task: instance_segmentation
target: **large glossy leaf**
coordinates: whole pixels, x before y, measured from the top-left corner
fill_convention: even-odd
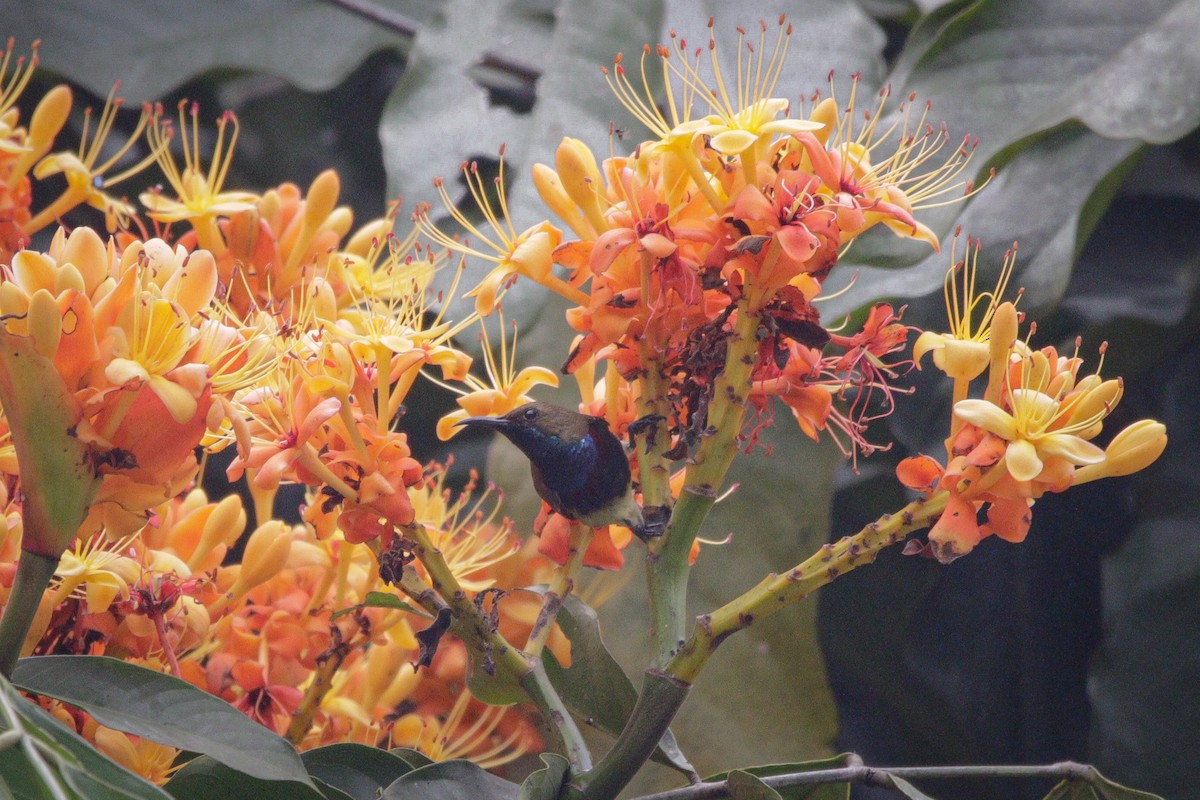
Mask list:
[[[311,784],[300,758],[289,743],[251,720],[227,703],[179,679],[112,658],[92,656],[42,656],[20,660],[14,673],[13,682],[22,689],[61,700],[89,712],[101,724],[192,752],[203,753],[239,772],[265,780]]]
[[[311,91],[333,86],[371,53],[383,48],[406,48],[412,36],[363,18],[322,0],[297,0],[282,6],[273,0],[218,0],[180,5],[169,0],[142,0],[99,8],[85,0],[65,0],[49,3],[0,0],[0,14],[6,21],[6,31],[23,46],[36,39],[42,39],[42,64],[103,96],[119,80],[124,97],[133,103],[152,101],[191,78],[211,70],[232,68],[270,73]],[[375,5],[414,31],[437,12],[438,3],[394,1]]]
[[[386,789],[379,800],[445,800],[449,798],[470,798],[474,800],[518,800],[519,786],[491,774],[471,762],[460,760],[454,760],[432,764],[415,770],[403,776]]]
[[[637,690],[622,668],[610,653],[602,637],[596,613],[575,595],[565,597],[557,622],[572,645],[572,665],[564,669],[549,649],[542,653],[545,669],[552,683],[572,710],[598,728],[614,736],[620,734],[637,701]],[[655,754],[655,760],[687,774],[692,774],[695,770],[680,750],[672,733],[668,730]]]
[[[201,756],[189,762],[169,780],[165,787],[176,800],[205,800],[216,797],[226,800],[348,800],[350,796],[333,787],[320,787],[326,791],[320,791],[315,784],[304,786],[291,781],[267,780],[251,777],[207,756]]]
[[[168,795],[153,784],[117,765],[99,753],[88,743],[38,706],[18,694],[7,681],[0,679],[0,702],[5,707],[0,721],[0,734],[19,729],[21,738],[0,751],[0,791],[7,789],[14,798],[53,798],[51,784],[63,796],[85,800],[166,800]],[[31,754],[26,748],[26,740],[36,740],[36,754]]]
[[[340,743],[317,748],[304,752],[301,756],[304,765],[311,776],[357,800],[374,800],[382,790],[403,775],[411,771],[412,767],[399,756],[378,748],[354,743]]]
[[[891,81],[935,101],[938,115],[949,120],[953,131],[968,131],[981,137],[982,153],[994,153],[1021,138],[1076,117],[1098,132],[1113,139],[1137,138],[1153,142],[1174,141],[1195,127],[1200,119],[1195,87],[1200,80],[1200,60],[1189,45],[1200,33],[1200,7],[1188,0],[1152,0],[1134,5],[1115,0],[1080,3],[1047,3],[1036,0],[974,0],[952,4],[921,24],[901,56]]]

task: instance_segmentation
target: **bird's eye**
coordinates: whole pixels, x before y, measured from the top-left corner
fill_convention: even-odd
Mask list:
[[[525,410],[523,416],[528,421],[532,421],[536,419],[538,415],[538,410],[532,407]]]

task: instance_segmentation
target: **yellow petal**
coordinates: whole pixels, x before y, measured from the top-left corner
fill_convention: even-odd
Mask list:
[[[1018,439],[1009,443],[1006,450],[1005,461],[1009,474],[1016,480],[1021,481],[1031,480],[1041,473],[1043,465],[1032,443],[1024,439]]]
[[[961,419],[969,423],[973,424],[1010,442],[1018,438],[1015,422],[1014,418],[1001,408],[984,400],[972,399],[966,399],[954,404],[954,414]]]
[[[1077,465],[1096,464],[1102,462],[1105,457],[1105,452],[1095,445],[1077,436],[1069,434],[1052,434],[1038,438],[1037,447],[1040,452],[1047,456],[1060,456]]]
[[[736,155],[740,154],[753,145],[759,138],[757,134],[749,131],[737,129],[726,129],[712,137],[709,142],[710,147],[720,153],[727,155]]]

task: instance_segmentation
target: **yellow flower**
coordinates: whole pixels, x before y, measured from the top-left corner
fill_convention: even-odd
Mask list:
[[[115,385],[121,387],[147,385],[162,401],[175,421],[181,424],[192,420],[197,410],[197,399],[203,387],[206,375],[193,374],[201,369],[206,374],[207,368],[203,365],[189,365],[186,371],[167,376],[178,367],[193,343],[194,331],[184,311],[176,304],[164,298],[142,297],[133,300],[121,314],[118,327],[112,329],[115,356],[105,368],[105,377]]]
[[[157,118],[148,131],[148,140],[153,150],[158,153],[158,163],[178,199],[173,200],[156,192],[144,193],[139,197],[153,219],[163,222],[191,221],[196,228],[202,246],[210,250],[222,251],[220,236],[213,223],[216,216],[228,216],[253,209],[258,196],[251,192],[223,190],[237,139],[239,126],[236,118],[230,111],[223,114],[217,122],[218,136],[207,173],[202,169],[199,137],[198,104],[190,103],[190,113],[184,113],[189,103],[182,100],[179,105],[179,118],[184,164],[181,170],[170,150],[169,143],[174,136],[174,130],[169,121]],[[226,140],[227,130],[231,125],[232,131]]]
[[[980,242],[968,240],[965,257],[956,263],[953,247],[951,254],[952,265],[945,275],[944,292],[949,328],[944,334],[926,330],[916,340],[913,351],[914,362],[919,366],[924,354],[932,352],[935,366],[957,381],[969,381],[979,376],[989,365],[993,321],[1013,271],[1017,249],[1016,244],[1007,251],[995,286],[991,291],[977,292],[976,283]]]
[[[103,534],[97,534],[87,539],[76,539],[74,547],[64,553],[55,571],[56,584],[51,603],[55,606],[70,596],[83,595],[87,613],[94,614],[107,610],[117,595],[128,596],[130,581],[136,581],[141,568],[139,564],[127,555],[134,536],[128,536],[111,544]]]
[[[478,592],[493,586],[496,578],[484,571],[515,554],[519,545],[509,520],[496,521],[500,508],[499,502],[492,502],[490,509],[486,509],[492,491],[490,486],[472,501],[475,487],[473,478],[457,495],[452,495],[445,483],[448,470],[434,463],[422,483],[407,488],[417,522],[423,524],[462,587],[469,592]]]
[[[736,84],[729,86],[721,69],[711,19],[709,23],[709,50],[713,84],[711,88],[695,66],[689,63],[678,39],[673,42],[681,57],[679,65],[671,67],[685,84],[693,87],[695,96],[707,102],[712,113],[703,118],[680,123],[671,131],[674,136],[707,136],[709,147],[726,156],[743,156],[745,165],[757,162],[756,145],[777,135],[788,135],[822,128],[823,124],[813,120],[786,117],[790,105],[788,100],[771,96],[783,69],[792,28],[781,15],[778,24],[778,35],[773,49],[767,46],[767,24],[760,21],[760,34],[757,46],[746,44],[744,30],[739,27]],[[747,180],[753,180],[754,174],[747,171]]]
[[[497,265],[466,296],[476,298],[476,313],[486,316],[494,310],[505,289],[518,276],[525,276],[582,305],[587,305],[587,296],[551,274],[554,250],[562,242],[562,232],[545,220],[518,234],[510,221],[504,184],[504,163],[502,150],[499,174],[495,181],[496,203],[492,201],[475,162],[463,165],[463,173],[475,204],[482,214],[490,233],[475,226],[451,200],[440,177],[434,182],[439,195],[454,221],[486,249],[472,247],[444,233],[429,219],[427,206],[418,207],[414,220],[421,231],[435,242],[450,250],[484,259]]]
[[[515,371],[517,334],[515,325],[511,346],[507,340],[503,328],[503,317],[501,317],[500,355],[498,360],[492,349],[486,326],[481,325],[481,337],[488,383],[472,375],[465,375],[463,381],[470,389],[465,392],[453,386],[445,387],[461,395],[456,400],[461,408],[442,417],[437,424],[437,436],[444,441],[449,440],[461,429],[456,427],[458,422],[469,417],[502,415],[533,400],[526,393],[537,385],[558,386],[557,374],[543,367],[529,367]]]
[[[1099,464],[1105,460],[1105,451],[1088,441],[1100,432],[1102,421],[1118,403],[1122,393],[1120,380],[1101,381],[1098,375],[1090,375],[1076,383],[1074,375],[1079,359],[1060,359],[1051,347],[1030,354],[1013,364],[1003,396],[1003,407],[985,399],[968,399],[957,402],[954,407],[955,416],[1006,441],[1004,468],[1017,481],[1033,480],[1041,473],[1046,459],[1058,457],[1075,466]],[[1020,386],[1013,388],[1014,374]]]
[[[26,227],[27,234],[37,230],[81,203],[85,203],[105,213],[108,231],[124,224],[136,210],[127,203],[112,197],[106,191],[154,163],[169,143],[164,140],[158,141],[143,158],[115,175],[106,175],[129,151],[146,130],[153,117],[149,108],[144,108],[135,129],[122,145],[114,151],[109,150],[108,159],[100,160],[121,103],[120,98],[115,98],[115,86],[108,96],[99,118],[93,128],[91,108],[86,110],[78,151],[57,153],[46,157],[34,169],[35,178],[42,179],[55,174],[62,174],[67,182],[67,188],[59,198],[40,211]]]

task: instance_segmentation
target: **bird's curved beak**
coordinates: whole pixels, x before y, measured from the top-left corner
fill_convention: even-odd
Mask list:
[[[473,425],[498,429],[502,429],[509,426],[509,420],[502,417],[469,417],[455,422],[455,426],[469,426]]]

